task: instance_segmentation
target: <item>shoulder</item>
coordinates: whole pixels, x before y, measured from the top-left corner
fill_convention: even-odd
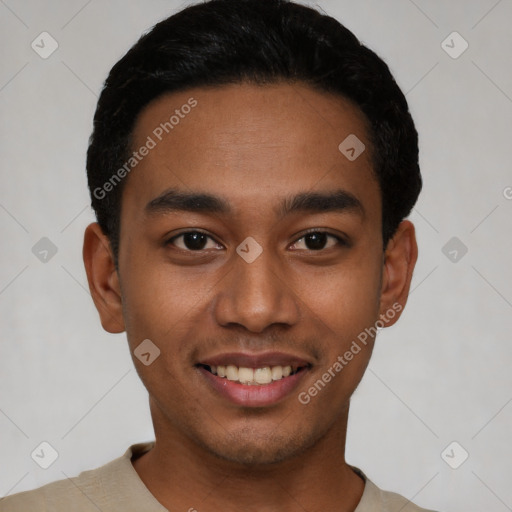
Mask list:
[[[87,494],[82,489],[84,488],[97,487],[97,479],[95,476],[96,469],[82,473],[77,477],[55,481],[33,490],[26,491],[4,497],[0,501],[0,512],[41,512],[67,510],[87,511],[98,510],[88,498]]]
[[[399,511],[404,512],[436,512],[430,509],[425,509],[420,507],[416,505],[408,499],[400,495],[393,492],[385,491],[379,489],[381,496],[383,507],[382,511],[391,512]]]
[[[98,510],[110,510],[109,506],[113,499],[119,504],[129,494],[131,477],[130,473],[131,467],[130,459],[133,453],[148,450],[153,443],[140,443],[129,447],[122,456],[100,467],[82,472],[77,476],[52,482],[36,489],[13,494],[0,499],[0,512],[68,512],[72,510],[76,512],[98,512]]]
[[[356,473],[360,475],[365,481],[365,486],[362,498],[358,506],[354,512],[437,512],[432,510],[421,508],[408,499],[396,493],[383,490],[378,487],[358,468],[352,467]]]

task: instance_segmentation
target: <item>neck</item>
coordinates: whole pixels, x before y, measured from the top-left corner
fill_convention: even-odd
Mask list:
[[[311,511],[320,510],[336,510],[342,512],[353,512],[360,500],[364,487],[364,482],[345,462],[345,445],[348,410],[328,432],[312,446],[291,458],[276,463],[260,465],[245,465],[223,459],[193,442],[162,418],[152,409],[156,441],[153,449],[132,462],[138,475],[155,498],[168,510],[197,510],[201,512],[212,512],[220,510],[227,512],[243,510],[250,512],[277,510],[285,512],[300,509]]]

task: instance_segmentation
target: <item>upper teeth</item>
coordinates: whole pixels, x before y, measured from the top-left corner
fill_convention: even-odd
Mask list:
[[[219,377],[226,378],[231,381],[237,381],[243,384],[267,384],[273,381],[277,381],[284,377],[288,377],[292,372],[292,366],[283,366],[263,367],[254,369],[246,367],[238,367],[234,365],[219,365],[217,366],[210,366],[211,372]]]

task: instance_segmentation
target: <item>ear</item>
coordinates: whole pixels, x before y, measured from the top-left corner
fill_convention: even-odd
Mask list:
[[[87,275],[90,292],[99,314],[103,328],[109,333],[122,333],[125,329],[122,308],[122,301],[118,273],[116,269],[109,239],[104,234],[98,223],[92,223],[85,229],[83,249],[83,258]]]
[[[386,327],[394,324],[400,316],[402,311],[406,304],[411,282],[413,272],[418,256],[418,249],[415,234],[415,230],[414,226],[410,221],[404,220],[400,224],[395,234],[390,240],[385,251],[384,257],[380,304],[380,319]]]

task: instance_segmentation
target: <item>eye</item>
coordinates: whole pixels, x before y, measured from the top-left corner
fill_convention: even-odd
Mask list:
[[[200,231],[191,231],[182,233],[171,238],[164,245],[173,245],[183,250],[190,251],[199,251],[212,248],[222,248],[212,237]],[[208,240],[213,241],[213,246],[207,247]],[[180,243],[174,243],[179,240],[180,240]]]
[[[301,242],[304,242],[306,246],[306,250],[318,251],[336,246],[337,245],[342,246],[346,246],[348,245],[346,241],[340,237],[331,234],[325,231],[314,230],[307,233],[295,242],[291,248],[296,249],[295,246]],[[331,239],[331,243],[327,246],[329,239]]]

